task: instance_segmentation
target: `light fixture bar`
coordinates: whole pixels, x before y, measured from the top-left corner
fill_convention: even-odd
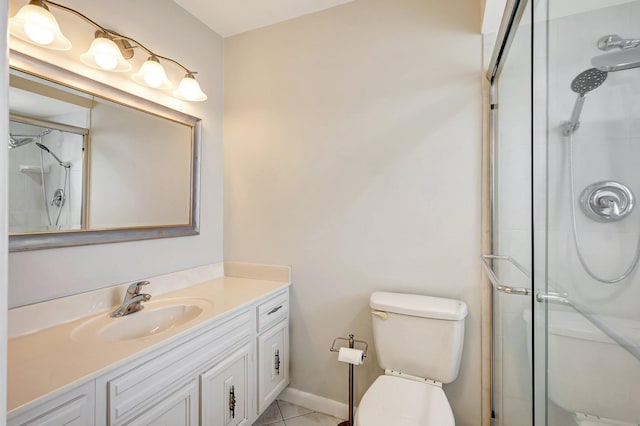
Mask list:
[[[148,55],[153,57],[171,62],[183,69],[187,73],[193,74],[197,74],[197,72],[192,71],[187,68],[176,60],[160,55],[147,48],[143,44],[136,40],[132,38],[118,33],[114,31],[105,30],[115,39],[123,39],[133,43],[132,48],[136,48],[137,47],[145,51]]]
[[[92,25],[99,29],[105,33],[109,32],[103,27],[88,17],[81,13],[75,10],[63,5],[47,0],[40,0],[42,4],[49,5],[59,8],[75,15],[81,18]]]

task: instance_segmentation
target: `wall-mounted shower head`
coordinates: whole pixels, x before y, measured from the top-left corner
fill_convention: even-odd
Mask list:
[[[10,149],[17,148],[19,147],[35,141],[36,140],[38,140],[38,137],[22,137],[15,135],[9,134],[8,143],[8,148]]]
[[[8,144],[9,149],[17,148],[24,145],[40,140],[44,136],[50,133],[52,129],[45,129],[41,134],[37,135],[18,135],[9,133]]]
[[[571,82],[571,90],[578,94],[572,113],[570,120],[564,123],[563,122],[562,131],[563,135],[568,136],[574,133],[579,128],[580,122],[579,123],[580,116],[584,103],[586,94],[597,88],[604,83],[609,73],[594,68],[590,68],[577,75]]]
[[[640,47],[634,47],[625,49],[596,56],[592,58],[591,63],[593,66],[600,70],[610,72],[618,71],[640,67]]]
[[[616,34],[610,34],[602,37],[598,40],[597,45],[600,50],[607,51],[614,49],[620,49],[617,51],[608,53],[594,57],[591,61],[593,66],[602,71],[611,72],[640,67],[640,39],[636,38],[632,39],[624,39]]]
[[[63,161],[55,154],[52,151],[42,144],[38,142],[34,143],[41,149],[46,152],[50,154],[60,165],[61,166],[65,168],[70,168],[71,166],[72,165],[68,162]]]

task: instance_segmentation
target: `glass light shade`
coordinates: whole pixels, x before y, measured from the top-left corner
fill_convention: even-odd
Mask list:
[[[47,48],[54,50],[70,50],[72,46],[70,41],[63,35],[55,18],[48,10],[41,6],[34,4],[27,4],[21,8],[15,16],[9,19],[9,26],[10,34],[22,40]]]
[[[85,64],[94,68],[105,70],[107,71],[122,72],[130,71],[132,67],[130,63],[126,61],[115,42],[105,37],[96,37],[92,43],[88,51],[80,56],[81,61]]]
[[[132,76],[133,80],[137,83],[141,85],[159,89],[168,89],[172,87],[171,83],[167,78],[164,68],[155,57],[150,57],[141,67],[139,71]]]
[[[184,100],[189,101],[203,101],[207,99],[206,95],[201,89],[198,83],[195,79],[192,74],[187,74],[181,81],[177,89],[173,93],[174,97]]]

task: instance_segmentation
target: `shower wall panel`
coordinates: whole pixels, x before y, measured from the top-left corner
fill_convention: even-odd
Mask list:
[[[562,135],[561,126],[570,117],[577,95],[570,88],[571,82],[578,74],[591,67],[590,58],[606,53],[597,48],[597,40],[605,35],[614,33],[626,38],[640,38],[640,2],[635,2],[554,19],[549,22],[548,144],[549,148],[549,284],[569,293],[572,299],[602,314],[621,316],[639,320],[640,278],[636,270],[630,277],[618,284],[603,284],[590,277],[580,263],[574,244],[570,210],[569,169],[569,138]],[[640,196],[640,170],[637,166],[640,151],[640,68],[608,73],[606,81],[600,86],[587,94],[578,129],[573,136],[574,207],[581,252],[588,267],[600,277],[611,278],[620,275],[632,262],[640,234],[640,210],[636,209],[625,219],[612,223],[603,223],[590,220],[580,209],[576,200],[587,186],[598,181],[617,181],[626,185],[636,196]],[[551,1],[549,11],[552,17],[563,2]]]

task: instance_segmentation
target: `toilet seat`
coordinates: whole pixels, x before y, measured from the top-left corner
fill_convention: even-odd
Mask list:
[[[389,375],[383,375],[377,378],[362,398],[356,416],[356,425],[361,426],[455,426],[454,416],[444,391],[439,386]]]

